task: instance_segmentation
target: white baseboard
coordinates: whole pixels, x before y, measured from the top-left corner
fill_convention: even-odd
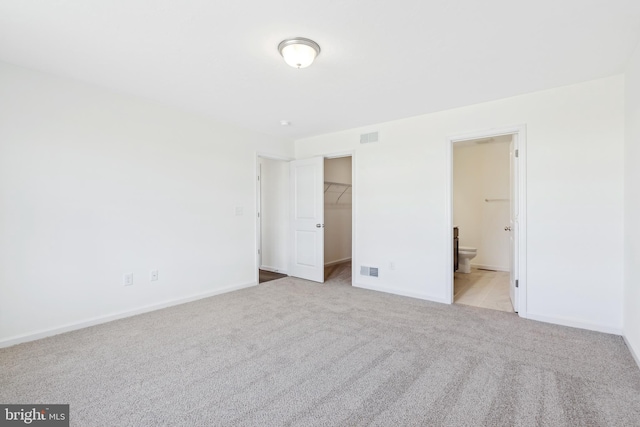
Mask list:
[[[345,258],[333,261],[328,262],[324,264],[326,268],[326,266],[330,266],[343,263],[349,261],[351,261],[352,258],[350,257],[346,257],[348,258]]]
[[[279,269],[274,267],[266,266],[261,266],[259,269],[271,272],[283,274],[287,274],[288,276],[288,271],[285,269]]]
[[[510,271],[508,267],[507,268],[498,266],[487,265],[479,264],[473,264],[472,262],[471,266],[480,269],[497,271],[508,272]]]
[[[636,353],[634,349],[626,337],[626,336],[623,335],[623,339],[626,345],[639,368],[640,368],[640,356]]]
[[[529,312],[528,311],[526,318],[530,320],[534,320],[548,323],[577,328],[617,335],[623,335],[622,328],[618,328],[604,325],[591,323],[567,318],[539,315]]]
[[[446,304],[450,304],[450,302],[444,298],[435,297],[427,294],[420,293],[409,291],[405,291],[397,289],[380,286],[364,284],[354,283],[353,286],[359,288],[382,292],[397,295],[409,297],[440,303]]]
[[[248,283],[235,285],[215,290],[163,302],[142,307],[135,309],[89,319],[82,321],[23,335],[16,336],[0,340],[0,348],[7,347],[22,343],[36,340],[59,334],[76,330],[104,323],[149,312],[194,301],[201,299],[258,285],[255,281]]]

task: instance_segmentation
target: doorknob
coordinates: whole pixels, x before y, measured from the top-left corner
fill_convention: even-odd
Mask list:
[[[511,231],[511,227],[509,226],[505,226],[504,230],[507,231]]]
[[[316,227],[319,228],[323,228],[324,226],[324,224],[316,224]]]

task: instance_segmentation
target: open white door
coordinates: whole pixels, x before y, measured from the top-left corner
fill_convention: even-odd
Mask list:
[[[311,159],[298,160],[290,162],[290,199],[291,213],[290,217],[291,227],[291,263],[288,275],[322,283],[324,282],[324,157],[316,157]]]
[[[518,293],[519,289],[517,280],[518,276],[518,246],[517,244],[518,234],[518,176],[517,141],[518,135],[514,133],[510,146],[510,221],[509,225],[510,239],[510,246],[509,250],[510,258],[510,298],[515,312],[518,312]]]

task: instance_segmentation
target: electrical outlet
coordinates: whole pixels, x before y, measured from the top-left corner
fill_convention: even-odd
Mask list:
[[[128,273],[123,276],[123,282],[124,286],[129,286],[133,285],[133,273]]]
[[[158,281],[158,270],[153,270],[151,271],[150,272],[150,281]]]

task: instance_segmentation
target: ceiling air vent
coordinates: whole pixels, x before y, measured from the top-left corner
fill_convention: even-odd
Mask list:
[[[361,134],[360,137],[360,142],[361,144],[378,142],[379,138],[378,137],[378,132],[371,132],[373,133]]]

